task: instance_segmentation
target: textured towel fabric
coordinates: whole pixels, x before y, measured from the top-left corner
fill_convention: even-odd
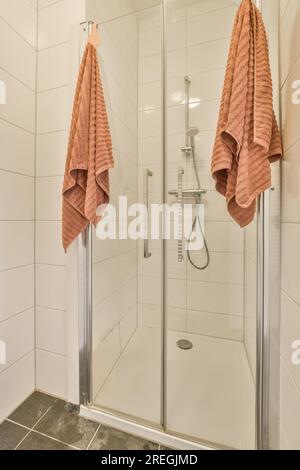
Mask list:
[[[282,156],[281,137],[273,109],[273,95],[267,38],[265,29],[260,11],[254,6],[251,0],[243,0],[236,16],[231,42],[223,92],[216,138],[212,160],[212,173],[216,183],[216,188],[226,199],[229,212],[235,221],[242,227],[248,225],[255,217],[257,197],[271,186],[271,164]]]
[[[112,144],[102,85],[100,78],[100,72],[96,48],[88,42],[83,58],[80,69],[74,104],[63,188],[63,221],[62,232],[63,244],[65,251],[79,234],[83,232],[90,223],[96,225],[100,220],[96,213],[98,206],[109,203],[109,171],[113,166]]]

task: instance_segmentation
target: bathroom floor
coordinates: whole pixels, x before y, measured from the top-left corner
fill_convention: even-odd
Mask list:
[[[164,450],[159,445],[119,431],[80,417],[78,407],[39,392],[35,392],[5,421],[0,426],[0,450],[146,450]]]
[[[167,401],[168,429],[172,432],[228,447],[240,449],[255,449],[255,391],[250,369],[243,343],[170,331],[168,337],[168,390]],[[161,373],[159,365],[161,360],[161,336],[159,330],[141,327],[137,329],[117,363],[95,399],[95,406],[114,410],[158,424],[160,420],[160,387]],[[177,341],[183,338],[193,342],[193,348],[187,352],[177,347]],[[98,360],[94,358],[95,363],[100,364]]]

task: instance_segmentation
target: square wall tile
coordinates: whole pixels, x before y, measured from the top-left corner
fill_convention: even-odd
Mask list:
[[[300,147],[300,139],[290,150],[285,153],[284,160],[282,163],[282,222],[300,223],[300,167],[299,163]]]
[[[38,265],[36,267],[36,305],[40,307],[44,307],[52,309],[66,311],[66,270],[64,267],[45,265]]]
[[[68,134],[65,130],[53,133],[45,134],[37,136],[37,169],[36,167],[37,177],[44,176],[55,176],[64,175],[64,173],[67,155],[68,138]]]
[[[93,397],[95,401],[97,395],[101,387],[104,383],[109,374],[113,368],[120,354],[120,343],[119,328],[117,327],[112,330],[112,331],[106,338],[105,340],[97,344],[93,351]]]
[[[65,43],[38,52],[38,80],[37,82],[38,92],[52,89],[68,85],[69,81],[69,43]]]
[[[187,331],[187,313],[186,309],[175,308],[173,307],[168,307],[168,313],[167,311],[168,319],[167,317],[168,326],[168,330],[172,330],[176,331],[185,332]]]
[[[32,264],[31,266],[14,269],[6,271],[0,272],[0,290],[2,294],[0,297],[0,321],[5,320],[17,314],[30,309],[34,306],[34,267]]]
[[[160,81],[162,76],[162,59],[161,54],[151,56],[142,58],[139,63],[139,83],[142,84]]]
[[[4,21],[0,17],[0,40],[3,45],[0,51],[0,59],[1,67],[23,83],[33,90],[35,90],[36,54],[34,49],[22,38]],[[1,4],[1,11],[3,7]]]
[[[281,361],[281,407],[280,412],[281,420],[286,436],[289,445],[291,449],[300,449],[300,436],[298,431],[297,431],[300,418],[300,409],[299,405],[300,399],[300,394],[284,362],[285,361]]]
[[[61,355],[67,355],[67,347],[68,343],[67,336],[67,313],[65,312],[46,308],[36,307],[36,348]]]
[[[222,8],[188,19],[188,25],[187,29],[188,33],[187,41],[189,46],[196,44],[207,42],[230,37],[236,12],[236,7],[230,6],[226,8]]]
[[[36,39],[37,17],[37,11],[29,1],[21,2],[18,0],[12,0],[8,2],[1,0],[1,16],[14,30],[18,32],[25,41],[30,44],[33,49],[37,48],[36,47]],[[16,16],[16,11],[18,13]]]
[[[281,353],[286,365],[298,388],[300,391],[300,367],[293,363],[292,358],[296,351],[293,347],[295,343],[300,341],[300,306],[297,304],[282,291],[281,319]]]
[[[120,332],[121,352],[122,350],[123,352],[126,347],[132,336],[136,330],[138,325],[137,318],[137,304],[133,309],[129,311],[125,317],[122,320],[120,324]]]
[[[282,286],[284,291],[288,294],[290,298],[294,299],[297,304],[300,305],[300,275],[299,271],[300,263],[300,246],[299,242],[300,238],[300,224],[283,224],[282,229]]]
[[[161,32],[160,27],[156,29],[148,30],[140,32],[139,37],[139,54],[140,58],[153,55],[158,54],[161,52]]]
[[[34,221],[12,221],[0,222],[0,271],[11,269],[16,267],[29,265],[34,263]]]
[[[225,69],[227,61],[230,40],[229,39],[223,39],[201,44],[199,44],[189,47],[187,51],[187,66],[189,74],[195,74],[220,69]],[[198,58],[201,57],[201,60]]]
[[[94,306],[93,311],[93,344],[96,345],[104,340],[110,333],[118,324],[120,320],[120,297],[119,290],[99,304]]]
[[[280,63],[281,71],[281,79],[283,84],[294,65],[299,56],[300,52],[299,44],[300,34],[299,24],[300,20],[299,17],[300,5],[298,0],[293,0],[295,1],[290,1],[288,6],[282,19],[280,29],[280,39],[281,65]]]
[[[124,318],[124,317],[128,312],[134,308],[137,303],[138,295],[138,278],[134,278],[125,285],[124,286],[120,288],[120,318]]]
[[[36,388],[40,391],[65,399],[67,399],[67,359],[63,356],[44,351],[37,349],[36,354]]]
[[[31,176],[35,176],[35,135],[4,121],[0,121],[0,138],[2,149],[0,156],[0,161],[1,169],[19,173],[24,175]]]
[[[39,30],[40,32],[38,42],[38,49],[41,50],[69,41],[73,29],[81,22],[85,20],[85,6],[84,2],[77,0],[63,0],[55,3],[47,1],[45,5],[43,2],[40,6],[39,19]],[[45,9],[40,7],[45,6]]]
[[[208,336],[220,338],[237,341],[243,341],[243,328],[244,324],[243,317],[233,316],[228,315],[207,313],[198,311],[191,311],[189,310],[187,314],[187,325],[188,323],[187,332],[194,334]]]
[[[140,276],[138,280],[139,283],[138,288],[138,297],[139,303],[143,304],[154,305],[161,305],[161,277],[152,277]],[[151,284],[151,290],[148,288]]]
[[[139,326],[144,326],[150,328],[161,328],[162,323],[161,310],[161,306],[159,305],[150,305],[139,303],[138,306],[138,316]]]
[[[30,309],[12,318],[0,323],[0,338],[6,345],[6,365],[0,365],[0,373],[15,363],[27,354],[34,350],[35,346],[34,337],[34,309]],[[21,332],[23,333],[16,338],[17,332]]]
[[[67,130],[69,126],[69,92],[68,87],[63,87],[52,90],[40,92],[37,97],[37,133],[40,134],[59,131]],[[56,106],[59,102],[60,106]]]
[[[6,172],[4,171],[0,171],[0,218],[3,220],[14,220],[25,221],[34,220],[34,178]]]
[[[62,226],[61,222],[51,221],[36,221],[36,262],[39,264],[50,264],[56,265],[65,266],[67,257],[64,251],[62,244]]]
[[[117,256],[113,258],[109,259],[98,263],[93,266],[93,305],[96,305],[100,303],[111,295],[118,290],[119,286],[119,260]]]
[[[0,80],[5,83],[6,91],[6,104],[0,106],[0,117],[6,121],[12,123],[33,134],[35,133],[35,92],[22,83],[11,75],[7,73],[2,69],[0,71]]]
[[[168,282],[167,292],[168,296],[168,306],[170,307],[174,307],[182,309],[186,309],[187,301],[187,284],[186,280],[169,279]]]
[[[211,11],[216,11],[225,8],[229,6],[232,6],[233,3],[239,3],[234,0],[203,0],[200,2],[195,2],[195,3],[188,6],[187,11],[187,16],[193,18],[199,15],[202,15]]]
[[[0,423],[15,410],[35,389],[35,356],[34,351],[32,351],[9,368],[0,374],[1,405],[0,412]]]
[[[62,199],[63,177],[38,177],[36,180],[36,216],[37,220],[42,221],[57,221],[61,220],[62,216]]]
[[[223,314],[242,316],[243,314],[243,286],[227,285],[223,284],[189,281],[188,284],[188,309],[193,310],[197,310],[210,313],[225,313]]]

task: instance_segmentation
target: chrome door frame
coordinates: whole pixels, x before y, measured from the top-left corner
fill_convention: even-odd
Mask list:
[[[257,353],[256,362],[256,445],[258,450],[269,448],[269,350],[270,346],[269,315],[269,272],[268,268],[270,261],[269,255],[270,247],[269,233],[270,219],[270,190],[259,197],[257,220],[257,245],[258,249],[257,264]],[[79,325],[80,401],[82,405],[92,405],[92,257],[92,229],[90,226],[80,238],[78,247],[79,269]],[[162,368],[161,415],[161,424],[163,429],[167,431],[167,334],[168,330],[167,307],[167,252],[165,239],[163,243],[162,290],[162,353],[163,357]],[[163,52],[162,56],[163,68],[162,86],[163,92],[162,100],[163,108],[162,138],[163,156],[162,168],[163,178],[162,184],[163,202],[166,203],[168,199],[167,190],[167,140],[166,136],[167,126],[166,98],[167,82],[166,38],[167,34],[167,0],[162,0],[162,36]],[[81,25],[86,35],[92,22],[86,22]],[[257,7],[262,9],[262,0],[256,0]]]

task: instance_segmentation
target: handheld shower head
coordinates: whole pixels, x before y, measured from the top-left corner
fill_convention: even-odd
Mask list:
[[[196,127],[190,127],[187,131],[187,136],[190,137],[191,141],[191,147],[195,148],[195,136],[199,134],[199,129]]]
[[[187,132],[187,136],[191,137],[195,137],[199,132],[199,129],[196,127],[190,127]]]

